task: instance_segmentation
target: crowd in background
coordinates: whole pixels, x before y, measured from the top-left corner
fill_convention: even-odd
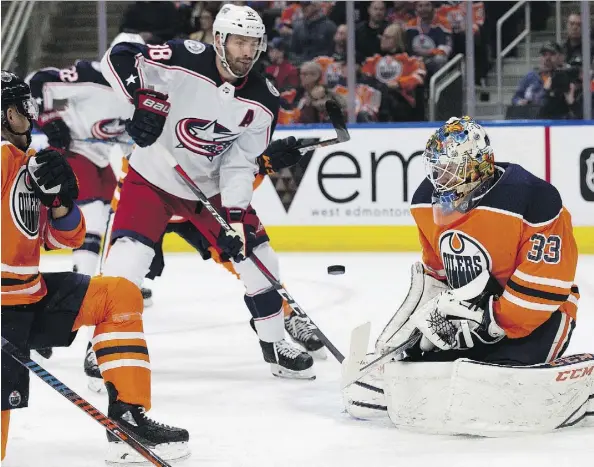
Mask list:
[[[394,1],[355,1],[354,5],[356,25],[355,38],[356,60],[356,115],[359,122],[425,121],[425,110],[430,77],[458,53],[465,53],[466,33],[466,2]],[[331,98],[346,107],[347,85],[346,53],[347,49],[346,2],[239,1],[230,3],[246,4],[258,11],[265,23],[268,39],[268,49],[256,65],[258,70],[267,76],[281,92],[280,124],[327,122],[324,103]],[[213,44],[213,20],[223,2],[137,2],[125,13],[120,29],[129,32],[142,32],[148,40],[156,43],[175,38],[189,38]],[[527,76],[520,85],[512,106],[538,105],[549,118],[575,118],[579,91],[574,79],[567,90],[565,81],[562,88],[575,96],[568,101],[567,108],[561,109],[556,84],[560,79],[547,81],[547,76],[566,63],[574,71],[576,64],[572,59],[581,53],[581,49],[574,39],[574,32],[568,28],[568,41],[565,45],[565,62],[557,58],[540,61],[543,68]],[[476,82],[480,89],[486,85],[486,78],[494,57],[494,24],[515,2],[486,2],[474,1],[473,5],[472,32],[475,46]],[[531,2],[532,30],[544,30],[551,11],[550,2]],[[515,38],[522,25],[522,15],[503,30],[503,47]],[[550,43],[542,53],[542,57],[552,52]],[[489,100],[489,93],[481,93],[481,100]]]

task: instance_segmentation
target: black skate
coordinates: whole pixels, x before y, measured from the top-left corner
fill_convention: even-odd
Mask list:
[[[302,347],[311,355],[315,358],[325,360],[327,357],[324,345],[314,332],[315,327],[309,318],[305,317],[300,317],[293,311],[289,316],[284,318],[285,328],[293,341]]]
[[[88,379],[88,388],[94,392],[99,393],[103,393],[106,391],[104,383],[98,364],[96,356],[93,350],[90,342],[89,341],[86,354],[84,361],[84,371]]]
[[[35,350],[39,355],[45,359],[49,359],[52,357],[53,353],[53,348],[49,347],[47,347],[43,348],[35,349]]]
[[[315,375],[313,371],[313,359],[311,355],[292,345],[284,339],[273,343],[264,342],[260,340],[264,360],[271,364],[271,370],[273,375],[279,377],[301,379],[315,379]]]
[[[141,290],[142,295],[143,299],[143,303],[145,308],[152,306],[153,303],[152,298],[152,289],[142,287]]]
[[[147,416],[143,407],[122,402],[117,400],[117,390],[109,381],[106,385],[109,399],[108,417],[115,421],[123,428],[135,436],[138,440],[152,449],[158,455],[165,460],[170,461],[180,460],[189,457],[190,453],[188,444],[189,434],[187,430],[162,424],[154,421]],[[145,459],[116,437],[110,433],[106,431],[109,444],[107,463],[113,465],[146,463]]]

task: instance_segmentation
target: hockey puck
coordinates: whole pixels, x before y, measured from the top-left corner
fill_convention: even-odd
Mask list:
[[[332,265],[327,267],[327,270],[328,274],[335,275],[340,275],[345,273],[345,266],[343,265]]]

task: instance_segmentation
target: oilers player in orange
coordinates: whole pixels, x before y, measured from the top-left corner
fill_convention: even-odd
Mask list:
[[[75,201],[78,195],[78,185],[72,169],[64,157],[54,150],[46,150],[36,153],[30,148],[32,123],[37,117],[37,107],[28,85],[13,73],[1,71],[2,193],[2,285],[1,330],[2,336],[28,354],[30,350],[42,347],[67,347],[72,343],[80,326],[95,326],[93,345],[109,396],[108,415],[128,429],[166,458],[173,459],[187,456],[188,431],[159,424],[144,415],[151,405],[151,372],[142,319],[143,305],[140,290],[126,279],[113,277],[92,277],[71,272],[55,273],[39,273],[40,246],[48,249],[77,248],[85,239],[85,221]],[[2,357],[2,460],[5,456],[11,410],[28,407],[29,391],[29,371],[10,357]],[[119,463],[138,455],[110,434],[108,461]]]
[[[568,347],[575,325],[580,292],[574,282],[578,256],[570,215],[555,187],[514,163],[497,162],[486,130],[470,117],[452,117],[429,138],[424,154],[427,177],[412,196],[411,211],[418,229],[423,261],[413,265],[410,293],[376,341],[376,354],[384,354],[419,336],[412,348],[398,354],[397,360],[413,362],[459,362],[461,358],[494,365],[481,365],[492,373],[491,379],[483,374],[483,381],[492,381],[490,392],[497,393],[505,376],[500,376],[498,368],[537,365],[544,370],[548,363],[562,356]],[[346,390],[348,411],[365,419],[352,400],[386,406],[373,392],[352,384]],[[540,373],[523,371],[518,380],[527,377],[526,384],[546,384],[537,378]],[[491,402],[475,402],[484,395],[483,388],[467,395],[480,407]],[[437,367],[427,365],[420,378],[432,378]],[[402,366],[399,375],[411,368]],[[468,385],[481,383],[471,378]],[[445,378],[456,377],[447,373]],[[501,413],[494,413],[497,420]]]

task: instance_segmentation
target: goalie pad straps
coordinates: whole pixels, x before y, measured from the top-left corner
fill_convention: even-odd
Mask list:
[[[407,339],[414,330],[414,328],[404,329],[404,325],[406,324],[413,312],[443,291],[450,289],[447,285],[429,275],[425,274],[424,268],[421,262],[415,262],[411,268],[411,283],[409,291],[404,301],[381,333],[376,342],[375,348],[377,353],[384,353],[389,347],[397,347]]]

